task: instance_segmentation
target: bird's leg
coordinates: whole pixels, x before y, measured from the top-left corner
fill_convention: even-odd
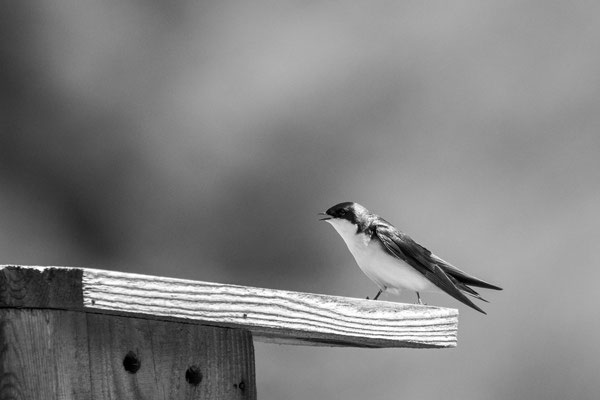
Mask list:
[[[384,291],[380,289],[373,299],[373,300],[377,300],[382,293]],[[369,299],[369,297],[366,298]]]
[[[418,301],[418,304],[422,305],[424,304],[421,300],[420,293],[418,292],[416,292],[417,297]]]
[[[377,300],[381,294],[382,294],[385,289],[380,289],[376,295],[374,296],[373,300]],[[366,298],[368,300],[370,299],[368,295]]]

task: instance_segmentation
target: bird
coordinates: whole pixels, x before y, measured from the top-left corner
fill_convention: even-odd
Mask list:
[[[472,287],[496,290],[502,290],[502,288],[470,275],[437,256],[378,215],[371,212],[363,206],[354,202],[342,202],[331,207],[326,211],[318,214],[324,217],[319,219],[332,225],[344,241],[359,267],[380,289],[373,299],[377,300],[382,293],[399,294],[403,288],[416,292],[418,304],[423,304],[420,293],[424,291],[442,291],[470,307],[484,314],[487,313],[470,300],[468,296],[487,302]]]

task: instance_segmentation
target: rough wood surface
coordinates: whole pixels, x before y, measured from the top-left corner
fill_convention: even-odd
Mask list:
[[[248,329],[256,339],[275,343],[367,347],[410,347],[425,348],[454,347],[456,343],[458,311],[453,309],[350,298],[204,282],[91,269],[75,269],[81,272],[81,280],[78,284],[74,269],[0,267],[0,301],[5,301],[7,288],[25,298],[36,298],[27,294],[28,288],[15,282],[29,281],[42,286],[48,279],[16,279],[19,274],[46,274],[51,270],[55,280],[57,272],[66,271],[65,279],[75,280],[71,283],[55,286],[69,288],[81,286],[82,295],[67,306],[61,301],[61,308],[83,310],[90,312],[141,316],[152,319],[173,319],[205,324]],[[43,307],[37,299],[35,307]],[[9,270],[9,274],[2,275],[3,270]],[[19,306],[28,307],[23,300]]]
[[[45,399],[51,400],[82,399],[92,399],[91,395],[88,351],[86,318],[84,313],[68,311],[20,309],[0,308],[0,399],[28,400]]]
[[[0,266],[0,307],[54,308],[72,309],[76,308],[81,309],[83,301],[83,293],[81,284],[83,269],[71,268]]]
[[[88,314],[88,322],[91,380],[93,393],[101,399],[256,399],[254,352],[251,334],[246,330],[214,327],[175,322],[97,314]],[[134,358],[133,363],[140,368],[135,373],[127,372],[124,367],[124,358],[128,355]],[[196,369],[198,381],[196,385],[189,381],[189,368]]]
[[[251,334],[246,330],[204,326],[194,324],[72,311],[55,310],[3,308],[0,312],[0,399],[28,400],[111,399],[151,400],[156,399],[256,399],[253,344]]]

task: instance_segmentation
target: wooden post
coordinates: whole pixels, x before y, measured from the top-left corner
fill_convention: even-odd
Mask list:
[[[441,348],[456,346],[458,310],[230,285],[90,269],[47,267],[0,266],[0,399],[256,399],[253,339],[276,343],[331,346]]]

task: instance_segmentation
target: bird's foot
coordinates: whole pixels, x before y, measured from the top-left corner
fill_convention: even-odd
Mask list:
[[[383,293],[383,290],[379,290],[377,294],[376,294],[372,300],[378,300],[379,296]],[[368,295],[366,298],[366,300],[371,300]]]

